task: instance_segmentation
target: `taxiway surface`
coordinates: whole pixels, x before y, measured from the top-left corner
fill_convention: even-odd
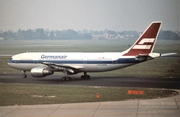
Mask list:
[[[70,81],[62,81],[61,78],[63,76],[59,75],[52,75],[47,77],[41,78],[33,78],[32,76],[28,75],[28,78],[23,78],[22,79],[21,74],[13,75],[9,75],[5,74],[7,75],[0,75],[0,83],[23,83],[42,84],[50,84],[67,85],[71,85],[90,86],[104,86],[123,87],[135,87],[154,88],[159,88],[176,89],[180,89],[180,78],[144,78],[126,77],[128,78],[120,77],[102,77],[92,76],[92,78],[88,80],[83,80],[78,77],[80,76],[73,76],[72,80]]]

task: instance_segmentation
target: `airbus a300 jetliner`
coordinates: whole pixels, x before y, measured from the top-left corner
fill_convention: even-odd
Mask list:
[[[12,58],[8,60],[8,65],[9,65],[14,68],[21,70],[24,72],[22,76],[23,78],[27,78],[26,71],[30,71],[31,75],[34,77],[38,77],[38,78],[53,74],[55,72],[62,72],[66,75],[63,78],[63,80],[71,80],[71,77],[67,76],[82,72],[85,74],[80,77],[83,79],[88,79],[91,77],[86,73],[89,72],[101,72],[119,69],[122,68],[133,65],[153,59],[161,56],[161,54],[159,53],[153,53],[153,51],[160,29],[162,23],[159,21],[154,21],[156,22],[152,22],[149,26],[137,40],[130,48],[122,52],[110,52],[94,53],[72,52],[74,53],[68,52],[60,52],[62,53],[56,52],[31,52],[23,53],[12,56]],[[175,53],[168,53],[170,54],[164,54],[166,55],[170,55]]]

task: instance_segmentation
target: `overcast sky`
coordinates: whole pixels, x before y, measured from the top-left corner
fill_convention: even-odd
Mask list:
[[[119,31],[128,30],[133,30],[142,31],[153,21],[157,20],[163,22],[162,29],[165,30],[180,30],[180,0],[0,0],[0,30],[6,31],[7,30],[12,30],[16,31],[19,29],[34,29],[39,28],[59,30],[69,29],[80,30],[86,29],[101,30],[107,29]]]

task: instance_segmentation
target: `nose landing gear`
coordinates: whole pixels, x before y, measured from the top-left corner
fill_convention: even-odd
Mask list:
[[[23,71],[22,79],[23,78],[27,78],[26,71]]]

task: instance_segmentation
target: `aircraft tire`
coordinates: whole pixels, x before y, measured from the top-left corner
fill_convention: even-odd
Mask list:
[[[62,77],[62,80],[65,81],[66,81],[66,77]]]
[[[22,78],[27,78],[27,76],[28,75],[24,74],[23,73]]]
[[[90,76],[88,75],[87,74],[86,79],[90,79]]]
[[[70,81],[71,79],[71,77],[62,77],[62,80],[65,81]]]
[[[66,77],[66,81],[70,81],[71,79],[71,77]]]
[[[84,76],[86,75],[82,75],[81,78],[82,79],[90,79],[90,76],[88,75]]]
[[[82,74],[81,79],[85,79],[84,74],[83,76]]]

